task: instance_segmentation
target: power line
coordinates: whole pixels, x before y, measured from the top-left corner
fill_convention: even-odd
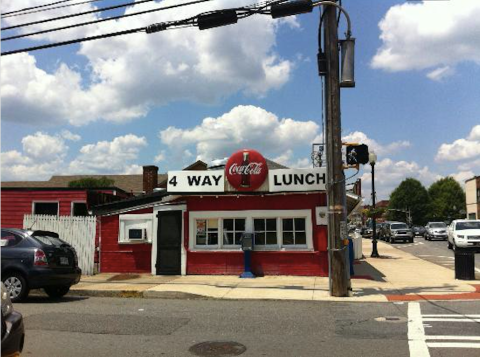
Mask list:
[[[85,1],[77,3],[58,6],[46,8],[38,9],[33,11],[23,12],[29,9],[18,10],[13,12],[2,14],[1,18],[6,18],[25,15],[41,12],[57,9],[62,8],[75,6],[101,1],[106,1],[104,0],[87,0],[89,1]],[[55,5],[55,3],[52,4],[39,6],[42,7],[47,7],[45,6]],[[65,0],[68,1],[74,1],[72,0]],[[66,1],[64,0],[65,1],[60,1],[62,2]]]
[[[117,36],[141,32],[153,33],[154,32],[166,30],[174,26],[178,28],[194,26],[199,26],[198,21],[200,17],[218,13],[223,11],[210,11],[183,20],[160,23],[144,27],[94,36],[65,41],[26,48],[4,52],[1,53],[2,56],[56,47],[94,40]],[[256,5],[244,7],[226,10],[227,11],[239,12],[238,18],[244,18],[257,13],[262,14],[266,14],[270,13],[266,9],[269,5],[286,1],[287,0],[276,0],[272,1],[266,2],[255,8]],[[177,5],[180,6],[184,6],[211,0],[198,0],[193,2]]]
[[[115,20],[138,15],[160,11],[183,6],[204,2],[213,1],[211,0],[199,0],[194,2],[172,5],[169,6],[138,12],[125,15],[121,15],[103,19],[100,19],[88,22],[66,26],[49,29],[31,33],[23,34],[7,37],[2,38],[1,41],[6,41],[21,38],[42,34],[67,29],[94,24],[107,21]]]
[[[1,53],[1,56],[14,54],[44,49],[56,47],[89,41],[117,36],[135,33],[145,31],[145,26],[140,28],[132,29],[123,31],[115,32],[101,35],[82,38],[55,43],[37,46],[16,50],[4,52]]]
[[[1,16],[6,15],[22,12],[35,9],[40,8],[51,6],[62,3],[73,1],[74,0],[62,0],[53,3],[35,6],[17,10],[12,11],[0,14],[3,15]]]
[[[141,1],[136,1],[117,5],[108,7],[101,8],[80,13],[66,15],[54,18],[45,19],[27,23],[11,26],[1,28],[2,31],[16,28],[28,26],[43,23],[60,20],[80,16],[100,12],[107,11],[139,4],[155,1],[156,0],[139,0]]]

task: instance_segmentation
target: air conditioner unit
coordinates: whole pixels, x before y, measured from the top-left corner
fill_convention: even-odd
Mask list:
[[[146,229],[132,228],[128,230],[128,239],[131,240],[146,240],[147,238],[147,231]]]

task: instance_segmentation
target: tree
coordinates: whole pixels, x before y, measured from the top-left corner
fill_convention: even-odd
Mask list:
[[[68,187],[73,188],[92,188],[111,187],[113,186],[115,181],[104,176],[100,178],[87,177],[76,180],[71,181],[68,183]]]
[[[446,177],[436,181],[429,187],[428,191],[431,199],[430,212],[430,220],[450,222],[455,219],[463,218],[464,214],[459,213],[465,209],[466,203],[465,193],[459,183],[453,177]]]
[[[388,218],[390,220],[400,221],[419,225],[423,225],[427,223],[430,200],[428,192],[424,186],[418,180],[411,178],[407,178],[401,182],[399,186],[391,193],[388,208],[389,209]],[[407,222],[408,210],[410,212],[411,222]]]

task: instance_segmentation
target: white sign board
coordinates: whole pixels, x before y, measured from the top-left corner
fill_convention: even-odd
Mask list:
[[[326,189],[326,167],[321,168],[303,169],[285,169],[269,170],[269,191],[272,192],[305,191],[320,191]]]
[[[213,171],[168,171],[168,180],[167,191],[170,192],[206,192],[204,193],[213,192],[224,192],[225,183],[223,170],[217,170]]]

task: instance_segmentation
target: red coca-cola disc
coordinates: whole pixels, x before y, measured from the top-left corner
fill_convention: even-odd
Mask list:
[[[250,191],[258,189],[263,184],[267,177],[268,169],[265,158],[257,151],[250,149],[243,149],[232,154],[226,164],[225,171],[228,182],[235,188],[240,191]]]

